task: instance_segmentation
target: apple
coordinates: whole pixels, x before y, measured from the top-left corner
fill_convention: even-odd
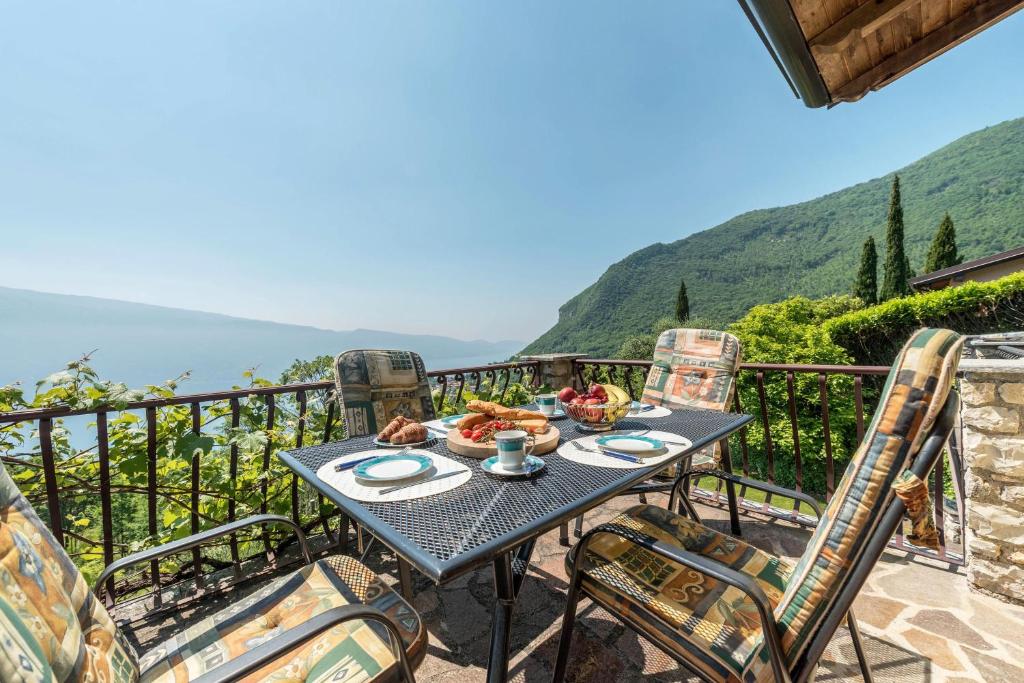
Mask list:
[[[599,405],[603,403],[600,399],[595,397],[596,398],[589,398],[584,401],[585,406],[586,405]]]
[[[578,396],[573,398],[572,398],[570,402],[573,405],[583,405],[584,403],[584,399]]]
[[[568,403],[577,397],[577,392],[571,387],[564,387],[558,394],[558,399],[563,403]]]

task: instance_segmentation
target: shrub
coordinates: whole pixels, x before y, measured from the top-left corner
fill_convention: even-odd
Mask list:
[[[979,334],[1020,329],[1024,322],[1024,271],[990,282],[968,282],[956,287],[890,300],[878,305],[841,315],[825,323],[825,330],[834,342],[848,351],[857,364],[889,365],[905,342],[916,329],[924,326],[949,328],[964,334]]]
[[[822,325],[825,320],[863,307],[860,299],[848,296],[833,296],[818,300],[795,297],[776,303],[756,306],[728,329],[741,341],[744,362],[752,363],[823,364],[849,364],[851,359],[848,353],[829,338]],[[803,490],[821,495],[826,492],[826,448],[817,374],[797,373],[794,378],[794,393],[803,469]],[[794,487],[796,480],[795,453],[785,372],[767,372],[764,377],[767,418],[773,444],[775,481],[785,486]],[[833,374],[827,381],[828,399],[835,477],[837,481],[857,443],[852,378]],[[746,432],[750,474],[766,481],[769,474],[764,425],[755,423]],[[738,389],[741,406],[748,412],[759,413],[759,396],[753,372],[745,371],[740,374]],[[733,450],[733,466],[739,470],[741,451],[736,438]]]

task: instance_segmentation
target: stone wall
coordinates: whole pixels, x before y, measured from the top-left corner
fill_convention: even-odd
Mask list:
[[[1024,421],[1024,361],[964,359],[961,363],[962,378],[960,385],[962,404],[963,442],[965,470],[967,533],[967,578],[973,587],[1016,602],[1024,602]]]
[[[580,386],[575,371],[574,360],[587,357],[588,354],[558,353],[525,356],[521,359],[525,361],[538,361],[539,369],[540,383],[551,386],[556,391],[567,386],[571,386],[579,390]]]

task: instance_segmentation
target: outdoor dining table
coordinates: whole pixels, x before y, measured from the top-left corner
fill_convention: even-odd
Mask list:
[[[577,463],[553,452],[542,456],[547,466],[529,478],[501,479],[483,472],[479,461],[450,452],[441,438],[421,448],[469,465],[473,475],[468,482],[448,492],[401,502],[369,503],[352,500],[318,478],[316,472],[323,465],[342,456],[374,447],[372,435],[291,450],[279,455],[286,465],[386,546],[438,585],[487,564],[492,564],[496,597],[492,622],[487,681],[507,680],[512,614],[538,537],[651,477],[656,472],[722,440],[724,457],[728,459],[727,438],[752,420],[752,416],[699,409],[681,409],[661,418],[628,418],[616,424],[616,430],[660,430],[678,435],[692,442],[691,447],[656,465],[631,469],[606,468]],[[580,430],[569,418],[552,422],[561,432],[561,443],[591,434]]]

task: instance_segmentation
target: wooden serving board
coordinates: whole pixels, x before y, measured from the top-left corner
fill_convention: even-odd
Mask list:
[[[447,435],[447,445],[450,451],[459,455],[479,459],[484,459],[497,454],[497,450],[495,442],[485,443],[475,443],[470,439],[462,436],[457,429],[450,429]],[[548,453],[556,449],[559,443],[560,433],[556,427],[550,426],[545,434],[537,435],[532,455],[542,455]]]

